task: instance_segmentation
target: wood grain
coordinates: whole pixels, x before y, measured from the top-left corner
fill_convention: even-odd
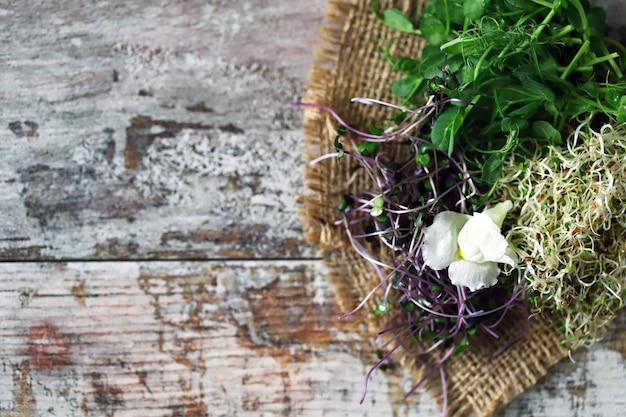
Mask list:
[[[289,106],[304,90],[317,30],[323,16],[324,0],[147,1],[51,2],[0,0],[0,156],[0,417],[63,416],[237,416],[438,416],[437,407],[424,392],[402,401],[413,380],[397,366],[373,376],[365,404],[359,405],[364,375],[375,360],[375,338],[339,318],[339,312],[315,248],[305,242],[297,211],[297,196],[304,192],[300,111]],[[626,319],[622,314],[606,341],[575,355],[576,363],[564,361],[541,383],[507,406],[498,416],[615,416],[624,408],[623,390],[626,361]]]
[[[420,416],[437,414],[434,402],[423,393],[402,402],[401,396],[410,386],[412,379],[398,368],[374,374],[365,405],[359,405],[365,371],[375,359],[370,348],[375,342],[361,339],[348,322],[342,322],[319,261],[226,261],[210,262],[4,263],[0,270],[5,279],[0,281],[0,338],[3,348],[0,357],[0,416],[62,415],[67,416],[376,416]],[[540,384],[510,404],[499,416],[610,416],[625,405],[623,397],[618,395],[626,366],[623,332],[615,332],[610,340],[575,356],[577,362],[564,361]],[[622,315],[619,327],[623,329],[626,321]]]
[[[391,414],[385,375],[377,377],[366,405],[358,405],[365,367],[359,356],[359,337],[337,320],[338,312],[319,262],[232,261],[207,263],[193,262],[4,264],[1,273],[14,279],[1,281],[0,293],[3,297],[0,333],[3,347],[0,370],[0,416],[56,415],[73,416],[93,415],[138,416],[229,416],[296,415],[300,416],[343,415],[350,416]]]
[[[0,18],[3,22],[0,90],[3,105],[0,145],[3,161],[0,167],[0,212],[5,213],[0,225],[0,257],[4,259],[104,259],[299,257],[313,255],[313,249],[304,241],[294,196],[304,193],[300,110],[289,105],[302,95],[324,3],[320,0],[239,2],[165,1],[101,2],[88,6],[74,0],[45,5],[32,1],[3,3]]]

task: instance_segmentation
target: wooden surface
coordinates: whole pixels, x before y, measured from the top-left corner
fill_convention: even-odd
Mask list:
[[[48,2],[0,0],[0,156],[0,417],[53,416],[266,416],[437,416],[436,406],[425,393],[400,401],[412,379],[398,370],[375,373],[366,402],[359,406],[364,375],[373,359],[371,338],[341,320],[315,247],[306,243],[297,212],[297,195],[305,194],[300,111],[288,105],[303,94],[316,33],[323,15],[324,0],[285,0],[84,2],[76,0]],[[559,364],[545,380],[506,407],[498,416],[616,416],[626,407],[626,319],[621,316],[607,340]]]

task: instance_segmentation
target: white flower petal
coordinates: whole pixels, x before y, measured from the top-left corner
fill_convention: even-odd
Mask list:
[[[466,286],[469,290],[474,291],[484,287],[490,287],[496,284],[500,270],[495,262],[478,263],[472,262],[461,259],[451,263],[449,267],[448,274],[452,284]]]
[[[448,267],[455,258],[456,253],[458,249],[457,240],[459,232],[471,216],[449,211],[444,211],[435,216],[433,224],[425,229],[422,248],[422,254],[424,263],[432,269],[439,270]]]
[[[511,247],[507,247],[507,248],[504,255],[500,258],[496,260],[495,261],[495,262],[507,264],[511,266],[511,267],[515,267],[517,265],[518,261],[518,257]]]
[[[484,210],[483,213],[489,217],[498,228],[501,228],[507,213],[510,211],[513,206],[512,202],[509,200],[499,203],[495,206],[489,209]]]
[[[496,261],[504,256],[508,245],[504,237],[501,235],[499,227],[494,224],[490,217],[483,213],[476,213],[467,222],[458,235],[458,245],[460,249],[459,253],[464,260],[481,263],[483,262]]]

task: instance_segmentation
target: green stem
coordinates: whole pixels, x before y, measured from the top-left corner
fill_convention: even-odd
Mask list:
[[[582,4],[579,0],[570,0],[570,1],[574,6],[578,12],[579,15],[581,19],[581,21],[583,32],[583,38],[586,40],[590,39],[589,38],[589,26],[586,13]]]
[[[626,47],[615,39],[609,37],[605,37],[604,40],[607,44],[610,44],[621,51],[622,55],[626,55]]]
[[[612,54],[600,57],[594,60],[588,62],[584,65],[576,67],[571,73],[578,72],[586,72],[593,71],[593,66],[603,62],[610,61],[616,58],[619,58],[619,54],[616,52],[612,53]],[[565,71],[568,67],[557,67],[557,69]]]
[[[498,59],[502,59],[509,51],[511,47],[512,47],[515,40],[511,40],[501,51],[497,57]]]
[[[560,79],[564,80],[573,72],[574,68],[577,63],[587,51],[590,46],[590,42],[587,38],[583,44],[565,70],[561,75]]]
[[[619,58],[619,54],[616,52],[612,54],[609,54],[609,52],[605,44],[603,44],[602,47],[602,52],[608,55],[604,56],[609,58],[607,59],[609,63],[609,64],[613,70],[616,74],[617,78],[621,79],[623,78],[623,74],[622,72],[615,61],[614,58]]]
[[[604,62],[609,61],[613,61],[614,64],[614,58],[619,58],[619,53],[615,52],[601,57],[600,57],[588,62],[587,65],[591,65],[591,66]]]
[[[536,40],[541,33],[556,14],[556,12],[555,8],[552,8],[548,14],[535,30],[531,36],[532,41]]]
[[[566,26],[554,35],[553,34],[552,40],[556,40],[562,37],[567,35],[576,29],[574,27],[573,25],[568,25]]]
[[[471,110],[473,109],[478,102],[481,97],[481,95],[475,95],[470,102],[471,104],[465,107],[464,112],[464,118],[466,118]]]
[[[474,79],[475,81],[478,77],[480,72],[480,68],[483,63],[488,55],[494,47],[496,45],[490,45],[492,46],[488,47],[479,59],[476,65],[474,72]]]

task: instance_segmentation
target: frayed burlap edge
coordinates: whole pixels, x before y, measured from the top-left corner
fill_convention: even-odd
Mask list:
[[[383,27],[371,11],[371,0],[329,0],[315,51],[305,102],[323,104],[332,108],[349,123],[363,127],[371,120],[381,120],[385,113],[384,109],[349,103],[351,98],[359,95],[391,101],[389,85],[395,75],[379,51],[397,34]],[[503,353],[493,356],[507,342],[523,334],[525,321],[522,315],[510,315],[498,328],[500,339],[495,339],[485,334],[472,339],[470,349],[448,361],[445,367],[448,403],[448,416],[489,416],[546,374],[549,368],[565,356],[567,352],[558,345],[561,335],[554,324],[541,319],[533,319],[524,337]],[[355,308],[369,293],[380,279],[368,263],[355,252],[342,229],[333,225],[336,215],[334,209],[345,193],[364,189],[367,185],[365,178],[359,177],[347,188],[343,188],[352,174],[353,165],[344,159],[339,163],[334,158],[306,168],[307,185],[311,192],[304,197],[301,212],[308,240],[319,245],[325,256],[325,262],[341,309],[346,312]],[[335,150],[333,143],[337,123],[326,111],[308,106],[304,111],[305,159],[309,160]],[[370,331],[369,338],[385,324],[370,313],[380,301],[380,294],[376,294],[362,309],[350,318],[355,324],[365,323]],[[395,42],[391,53],[406,53],[412,50],[417,57],[424,43],[415,36],[403,36]],[[381,9],[395,7],[414,15],[421,9],[422,1],[389,1],[380,1]],[[424,373],[424,366],[406,354],[402,361],[403,365],[411,367],[416,380]],[[427,387],[441,405],[442,395],[436,374]],[[375,255],[379,253],[375,246],[367,249]]]

